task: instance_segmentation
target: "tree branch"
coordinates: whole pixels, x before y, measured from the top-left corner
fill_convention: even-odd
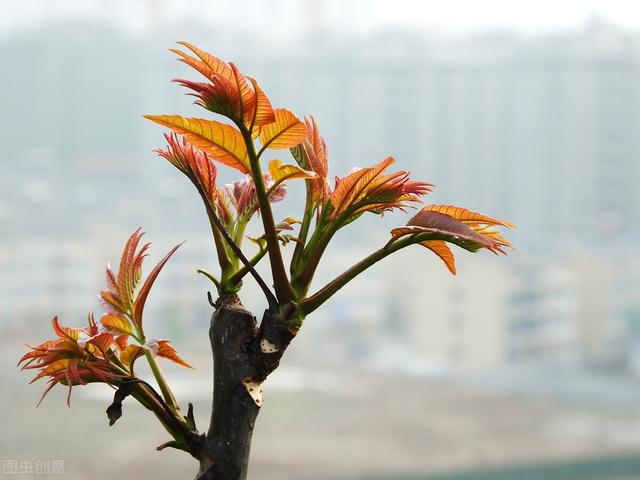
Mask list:
[[[190,405],[188,417],[180,417],[176,415],[164,401],[153,387],[146,382],[140,379],[135,378],[122,383],[121,387],[126,389],[124,396],[130,394],[147,409],[153,412],[165,429],[175,440],[175,447],[190,453],[194,458],[198,459],[200,450],[204,442],[204,435],[198,433],[195,429],[195,425],[191,420],[193,416]],[[111,423],[115,422],[121,413],[121,405],[116,405],[112,404],[107,410]],[[114,409],[119,412],[115,412],[109,410]],[[121,397],[120,402],[125,399]]]
[[[346,284],[358,275],[373,265],[387,256],[407,246],[418,243],[422,240],[420,235],[413,235],[396,241],[392,241],[363,259],[335,278],[314,294],[301,302],[300,307],[303,316],[307,315],[315,310],[325,302]]]

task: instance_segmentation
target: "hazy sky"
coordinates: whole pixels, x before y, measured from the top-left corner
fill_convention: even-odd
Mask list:
[[[536,31],[563,28],[576,28],[592,15],[598,15],[625,26],[636,28],[640,26],[640,2],[629,0],[541,0],[532,1],[512,0],[484,0],[480,1],[458,0],[435,1],[395,0],[391,2],[377,2],[376,21],[383,23],[406,23],[440,29],[459,31],[465,31],[495,27],[504,27],[527,31]]]
[[[235,24],[242,23],[253,28],[270,28],[277,34],[294,34],[312,22],[342,30],[367,31],[381,27],[410,25],[425,30],[459,33],[495,28],[506,28],[532,33],[549,30],[579,28],[591,16],[597,15],[626,27],[640,28],[640,2],[632,0],[540,0],[532,1],[510,0],[328,0],[188,0],[0,0],[0,30],[6,32],[25,27],[68,18],[109,18],[119,25],[136,30],[145,30],[151,25],[196,18],[214,23]]]

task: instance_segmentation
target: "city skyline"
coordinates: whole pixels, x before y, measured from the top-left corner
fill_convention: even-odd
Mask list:
[[[535,287],[523,276],[529,263],[550,266],[561,258],[560,268],[572,273],[574,267],[564,264],[581,249],[614,262],[633,248],[633,239],[640,231],[640,200],[634,189],[640,181],[639,146],[640,90],[633,78],[640,78],[640,35],[621,30],[605,22],[593,22],[579,32],[563,34],[561,47],[554,35],[535,39],[498,33],[489,37],[437,38],[380,32],[354,43],[346,37],[316,33],[303,37],[284,55],[269,57],[270,42],[251,56],[233,35],[222,50],[259,77],[275,104],[287,104],[300,115],[313,110],[327,140],[334,176],[343,174],[347,164],[368,164],[393,153],[400,167],[411,169],[415,178],[435,182],[436,189],[426,203],[461,203],[512,221],[520,227],[512,234],[518,250],[512,258],[499,260],[494,279],[514,278],[496,305],[502,313],[497,331],[520,331],[549,342],[549,349],[501,332],[492,369],[516,359],[558,350],[558,358],[592,359],[599,348],[603,362],[614,361],[606,352],[619,352],[620,333],[594,337],[607,345],[589,346],[579,337],[584,330],[575,308],[540,315],[566,325],[565,330],[552,329],[526,312],[549,310],[539,306],[553,291],[530,297]],[[5,125],[5,170],[0,198],[0,221],[4,234],[3,284],[12,294],[3,309],[11,324],[19,324],[21,317],[37,310],[43,316],[61,290],[66,311],[75,313],[98,286],[102,268],[119,239],[142,223],[154,244],[169,245],[187,239],[182,286],[185,291],[175,308],[189,319],[203,314],[206,306],[190,293],[203,282],[184,273],[214,264],[213,252],[206,248],[207,225],[191,189],[150,151],[163,143],[159,130],[141,120],[140,114],[175,110],[199,116],[196,107],[185,107],[170,79],[184,74],[170,54],[156,48],[157,38],[142,39],[90,28],[68,32],[54,29],[42,36],[25,34],[0,45],[8,61],[20,66],[15,75],[0,80],[8,116],[19,121]],[[390,227],[408,219],[410,213],[370,220],[358,229],[345,231],[344,242],[355,242],[365,231],[367,240],[346,244],[333,254],[334,261],[317,285],[346,268],[350,258],[362,256],[384,242]],[[625,305],[599,309],[613,318],[591,320],[597,332],[608,321],[623,333],[639,299],[630,294],[618,301]],[[575,282],[560,285],[574,303],[583,297]],[[534,298],[516,311],[504,306],[512,298]],[[443,274],[434,258],[420,259],[436,277]],[[335,310],[356,312],[347,295]],[[292,183],[288,201],[294,204],[302,192]],[[538,272],[536,283],[546,284],[546,270]],[[24,110],[25,97],[41,108]],[[17,283],[10,279],[16,271],[25,273]],[[382,328],[387,323],[377,313],[375,322]],[[30,301],[31,292],[38,292],[39,303]],[[221,182],[232,178],[221,168]],[[18,256],[18,245],[31,253]],[[445,301],[439,308],[444,313],[451,307]],[[469,282],[457,277],[458,289]],[[626,348],[634,349],[635,341],[630,337]],[[606,252],[613,244],[621,253]],[[463,267],[475,263],[461,258]],[[49,72],[71,72],[68,77]]]
[[[410,170],[412,179],[436,183],[424,204],[456,203],[518,224],[508,235],[517,248],[505,258],[456,250],[457,276],[452,276],[439,259],[420,246],[411,247],[362,274],[306,320],[282,367],[265,385],[265,410],[255,436],[255,474],[265,478],[376,478],[450,471],[453,479],[493,466],[503,476],[513,464],[532,464],[520,471],[575,468],[636,469],[638,458],[640,350],[640,215],[640,24],[630,2],[544,2],[524,8],[491,0],[485,10],[453,1],[429,14],[430,1],[407,22],[409,1],[368,3],[323,1],[246,2],[247,22],[237,22],[238,6],[227,2],[37,0],[0,2],[0,50],[7,74],[0,76],[0,145],[0,329],[4,339],[2,381],[12,393],[2,398],[11,414],[2,443],[3,459],[65,458],[70,478],[110,478],[114,471],[138,472],[141,477],[173,478],[183,466],[171,453],[151,458],[147,447],[164,436],[127,400],[123,421],[87,442],[78,442],[78,430],[69,428],[70,418],[92,431],[105,428],[104,410],[113,393],[96,385],[74,389],[72,410],[64,406],[65,389],[54,389],[42,408],[33,410],[40,393],[14,365],[28,342],[47,339],[54,314],[66,325],[83,325],[88,311],[102,315],[97,293],[104,288],[104,265],[117,265],[123,241],[141,225],[152,245],[145,272],[173,245],[186,240],[160,274],[145,309],[145,323],[157,338],[169,338],[195,370],[183,373],[166,364],[166,373],[181,400],[194,400],[197,425],[203,426],[210,407],[210,354],[206,339],[212,309],[205,294],[215,286],[195,269],[215,270],[216,259],[206,215],[191,185],[152,149],[164,146],[163,130],[142,118],[143,114],[209,115],[190,103],[172,78],[199,80],[168,52],[176,40],[189,40],[256,77],[276,107],[286,107],[300,116],[313,112],[329,148],[330,178],[394,155],[397,168]],[[415,210],[367,218],[343,230],[329,247],[312,292],[388,240],[390,229],[406,222]],[[287,199],[274,205],[277,219],[299,211],[303,187],[292,180]],[[252,312],[266,307],[260,289],[247,277],[241,299]],[[314,452],[294,460],[289,452],[303,444]],[[233,181],[232,171],[220,165],[218,183]],[[89,450],[100,451],[110,462],[95,462]],[[275,16],[269,27],[247,33]],[[259,221],[245,233],[260,234]],[[554,7],[558,16],[542,18]],[[285,150],[270,158],[287,159]]]

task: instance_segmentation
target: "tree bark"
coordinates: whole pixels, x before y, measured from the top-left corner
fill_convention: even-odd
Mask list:
[[[247,475],[250,449],[254,425],[262,404],[262,382],[278,366],[281,356],[298,330],[285,327],[280,314],[266,310],[259,328],[253,314],[245,309],[236,294],[224,294],[217,300],[211,322],[209,336],[214,360],[212,413],[208,432],[203,446],[199,454],[200,468],[196,480],[245,480]]]

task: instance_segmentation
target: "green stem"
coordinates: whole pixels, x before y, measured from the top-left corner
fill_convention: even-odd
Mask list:
[[[234,236],[233,234],[233,239],[236,245],[240,248],[242,243],[247,223],[247,220],[243,217],[236,220],[236,230]]]
[[[232,237],[234,242],[238,248],[240,248],[243,240],[244,234],[246,228],[247,222],[244,218],[237,218],[235,225],[235,231]],[[234,272],[238,270],[241,262],[239,258],[236,258],[234,262]]]
[[[220,290],[222,286],[220,282],[214,275],[207,271],[203,269],[197,269],[196,272],[201,274],[203,275],[213,282],[216,287],[217,290]]]
[[[146,340],[142,326],[132,321],[134,326],[136,335],[135,336],[136,340],[144,347],[145,356],[153,374],[161,390],[165,402],[174,414],[179,415],[179,405],[169,386],[161,372],[157,363],[150,350],[145,346]]]
[[[292,277],[297,270],[299,259],[303,252],[315,209],[311,187],[311,181],[307,180],[305,181],[306,189],[306,194],[304,214],[298,237],[290,265],[290,272]]]
[[[300,303],[300,310],[304,317],[315,310],[325,302],[351,280],[374,264],[391,254],[407,246],[420,242],[419,236],[413,235],[394,242],[387,243],[385,246],[377,250],[354,265],[327,284],[317,292]]]
[[[170,389],[153,355],[149,350],[145,350],[145,356],[161,391],[163,397],[165,401],[174,414],[178,414],[180,410],[179,405],[174,395]]]
[[[292,301],[294,297],[293,291],[287,276],[282,255],[277,236],[273,214],[266,190],[259,161],[259,156],[256,152],[254,143],[250,133],[243,124],[238,124],[244,139],[249,158],[252,175],[256,189],[256,194],[259,206],[269,252],[269,256],[276,296],[280,304],[286,304]]]
[[[294,277],[292,282],[298,291],[306,294],[309,288],[322,256],[332,238],[340,226],[332,222],[325,227],[325,223],[321,217],[312,236],[304,250],[300,263],[302,271]]]
[[[338,231],[349,223],[349,219],[358,211],[358,207],[352,207],[334,219],[330,219],[332,213],[326,203],[316,223],[316,228],[308,244],[304,249],[302,256],[303,261],[299,263],[302,270],[293,275],[292,284],[297,291],[305,295],[310,286],[321,259],[332,238]]]
[[[259,251],[249,261],[250,264],[255,267],[260,260],[265,256],[268,251],[266,247],[261,244],[259,247]],[[229,280],[231,284],[241,281],[244,276],[250,271],[246,266],[242,266]]]

